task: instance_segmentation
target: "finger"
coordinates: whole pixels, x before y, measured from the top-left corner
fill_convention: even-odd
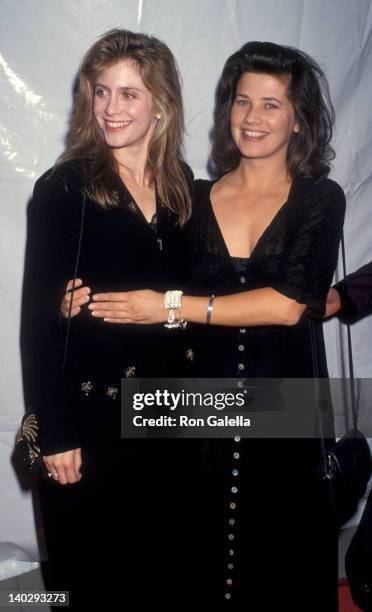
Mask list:
[[[69,293],[65,293],[62,303],[68,306],[73,298],[73,294]]]
[[[60,461],[57,462],[55,461],[51,462],[50,463],[50,470],[52,474],[53,479],[59,483],[60,484],[67,484],[67,480],[64,467]]]
[[[120,301],[127,302],[130,296],[130,292],[110,292],[108,293],[102,293],[94,294],[91,298],[95,301],[101,301],[103,302],[112,301],[116,302]]]
[[[59,467],[58,470],[55,466],[51,465],[50,464],[47,468],[48,476],[53,480],[59,483],[64,484],[63,479],[63,475]]]
[[[49,462],[49,470],[52,474],[52,478],[60,484],[67,484],[67,480],[65,471],[65,467],[63,463],[62,454],[56,454]]]
[[[70,309],[69,306],[63,305],[62,305],[61,309],[62,315],[65,317],[63,318],[68,318],[70,313]],[[73,317],[80,313],[81,309],[80,307],[73,307],[71,310],[71,317]]]
[[[54,473],[55,475],[57,474],[55,470],[53,468],[49,462],[44,459],[43,458],[45,468],[47,473],[49,477],[52,477]]]
[[[68,470],[64,465],[60,465],[57,471],[58,476],[57,481],[58,479],[59,484],[67,484],[69,483],[68,474]]]
[[[88,308],[93,311],[100,311],[98,312],[107,311],[113,311],[117,312],[122,310],[126,311],[128,307],[127,306],[127,302],[123,302],[123,301],[118,302],[106,301],[108,302],[104,302],[94,303],[90,304]]]
[[[64,304],[61,306],[61,310],[63,317],[67,319],[69,315],[69,306],[68,306]]]
[[[69,466],[65,468],[65,473],[67,481],[69,484],[73,484],[79,481],[80,477],[76,474],[74,462],[72,462]]]
[[[82,475],[81,474],[82,458],[81,453],[81,449],[76,449],[75,453],[74,454],[74,467],[75,475],[78,480],[80,480]]]
[[[80,297],[77,297],[78,292],[71,294],[65,294],[63,301],[62,300],[61,310],[64,317],[67,318],[69,314],[71,299],[72,295],[72,307],[71,316],[76,316],[80,311],[80,307],[89,302],[90,300],[89,294],[90,290],[88,287],[78,291],[84,291],[84,293],[80,294]]]
[[[82,306],[90,301],[90,299],[89,295],[85,294],[82,295],[78,295],[74,293],[75,294],[71,294],[72,296],[72,308],[75,308],[79,306]],[[71,298],[70,296],[66,296],[65,301],[63,307],[69,309]]]
[[[84,295],[76,299],[74,296],[73,303],[73,307],[77,306],[81,306],[89,302],[90,300],[90,299],[89,295]]]
[[[66,287],[66,291],[70,291],[72,288],[74,284],[74,282],[73,280],[69,280]],[[75,279],[75,288],[81,286],[83,283],[82,279]]]
[[[92,311],[92,316],[98,318],[112,318],[127,319],[132,321],[133,323],[133,320],[128,312],[124,310],[100,310],[98,311]]]
[[[128,324],[132,323],[133,325],[134,321],[132,319],[124,318],[103,318],[104,322],[111,323],[124,324]]]
[[[80,299],[90,294],[91,290],[89,287],[83,287],[79,289],[75,288],[73,292],[71,291],[65,294],[65,298],[69,300],[71,299],[71,295],[73,300]]]

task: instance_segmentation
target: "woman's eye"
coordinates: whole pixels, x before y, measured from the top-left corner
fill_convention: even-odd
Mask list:
[[[125,98],[129,100],[135,99],[135,95],[133,93],[126,91],[127,92],[123,92],[124,99]]]
[[[265,108],[270,109],[274,109],[278,108],[277,105],[276,105],[272,103],[266,103],[265,106]]]
[[[248,100],[242,99],[237,99],[236,102],[238,105],[243,106],[248,105]]]
[[[107,94],[106,90],[105,90],[101,88],[97,88],[95,91],[95,95],[99,97],[103,97]]]

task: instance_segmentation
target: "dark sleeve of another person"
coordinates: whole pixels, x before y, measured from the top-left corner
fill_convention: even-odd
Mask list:
[[[341,300],[341,309],[338,314],[341,320],[352,323],[372,313],[372,261],[353,273],[347,276],[333,287],[339,292]]]

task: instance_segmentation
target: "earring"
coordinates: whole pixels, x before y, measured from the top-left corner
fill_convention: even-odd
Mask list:
[[[159,121],[161,117],[160,113],[159,113],[155,115],[155,119],[158,121]]]
[[[293,128],[293,132],[295,133],[298,133],[299,132],[299,128],[300,127],[296,126]]]

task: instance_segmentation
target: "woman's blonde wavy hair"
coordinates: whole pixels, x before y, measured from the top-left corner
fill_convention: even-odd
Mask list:
[[[104,138],[93,114],[93,99],[95,83],[100,72],[105,68],[113,65],[119,61],[128,59],[137,66],[143,82],[153,96],[155,109],[160,115],[149,145],[147,167],[151,177],[151,182],[155,183],[160,199],[167,208],[177,214],[180,225],[184,224],[190,216],[191,206],[190,188],[185,175],[183,157],[183,142],[184,118],[179,71],[173,54],[163,42],[151,36],[122,29],[113,29],[104,34],[86,53],[80,66],[77,91],[74,98],[74,104],[66,150],[56,164],[71,160],[83,160],[86,182],[86,194],[104,207],[114,206],[118,204],[118,196],[112,176],[112,171],[119,172],[112,150],[106,145]]]

